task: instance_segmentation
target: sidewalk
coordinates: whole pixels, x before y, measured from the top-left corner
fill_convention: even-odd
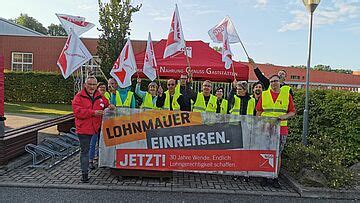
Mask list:
[[[131,177],[120,180],[115,176],[110,174],[110,170],[106,168],[98,168],[90,172],[90,183],[85,184],[80,182],[80,178],[81,174],[79,164],[79,153],[52,168],[47,170],[24,167],[20,167],[4,172],[0,177],[0,186],[33,187],[60,188],[67,188],[97,190],[129,190],[152,191],[165,191],[184,192],[207,193],[242,194],[274,195],[277,196],[300,196],[284,179],[280,178],[281,189],[277,189],[272,187],[264,187],[260,186],[260,178],[251,178],[247,183],[241,179],[233,180],[231,176],[208,174],[202,174],[179,172],[173,172],[173,178],[168,181],[162,181],[158,178],[149,178]]]

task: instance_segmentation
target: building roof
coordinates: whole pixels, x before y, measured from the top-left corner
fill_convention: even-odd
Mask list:
[[[31,36],[46,36],[43,34],[38,32],[23,26],[17,24],[11,21],[0,17],[0,35],[12,35]]]
[[[310,70],[310,83],[314,85],[339,85],[339,84],[343,85],[360,87],[360,75],[340,73],[323,71],[314,70]],[[280,66],[269,64],[256,64],[258,68],[262,71],[264,75],[268,77],[274,74],[276,74],[281,70],[286,70],[287,74],[286,82],[290,84],[306,84],[306,69],[301,68],[291,67]],[[258,80],[254,73],[251,69],[249,72],[249,81],[256,81]],[[249,63],[244,63],[247,64]]]

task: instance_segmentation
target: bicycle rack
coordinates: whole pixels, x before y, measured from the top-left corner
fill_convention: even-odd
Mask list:
[[[54,137],[46,137],[39,145],[29,144],[25,145],[25,151],[31,154],[32,158],[32,164],[28,167],[43,168],[47,168],[47,169],[52,167],[71,156],[79,151],[79,142],[78,137],[72,134],[68,135],[64,134],[60,134],[60,136]]]

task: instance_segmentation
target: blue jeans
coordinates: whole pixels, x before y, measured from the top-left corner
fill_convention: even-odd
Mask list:
[[[83,174],[88,174],[89,162],[89,153],[90,143],[92,136],[90,135],[82,135],[78,134],[78,136],[80,143],[81,154],[80,155],[80,160],[81,170]]]
[[[94,134],[91,138],[90,146],[89,155],[89,161],[93,161],[94,160],[95,152],[98,157],[99,150],[98,152],[98,149],[95,147],[97,146],[98,136],[99,136],[98,134]]]

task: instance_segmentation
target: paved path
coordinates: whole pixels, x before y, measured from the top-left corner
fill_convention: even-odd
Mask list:
[[[0,194],[0,202],[4,201],[5,202],[247,202],[251,203],[258,202],[284,203],[295,202],[314,202],[318,203],[337,202],[356,202],[354,201],[333,200],[325,199],[302,198],[296,197],[284,197],[274,196],[252,195],[215,194],[193,193],[156,192],[152,191],[139,191],[103,190],[91,190],[91,191],[76,189],[65,189],[43,188],[28,188],[2,187]]]
[[[110,174],[110,170],[106,168],[98,168],[90,172],[91,182],[86,184],[80,182],[79,154],[77,154],[48,170],[23,167],[19,167],[8,171],[4,171],[0,176],[0,186],[8,185],[19,186],[44,187],[72,188],[95,189],[112,189],[129,190],[160,191],[197,192],[217,193],[238,194],[280,195],[278,196],[300,196],[284,180],[280,178],[280,183],[282,187],[278,189],[271,187],[264,187],[260,186],[260,178],[252,178],[247,182],[241,179],[235,180],[230,176],[210,174],[203,174],[176,172],[173,173],[173,178],[168,181],[162,181],[158,178],[125,178],[120,180],[115,176]]]

